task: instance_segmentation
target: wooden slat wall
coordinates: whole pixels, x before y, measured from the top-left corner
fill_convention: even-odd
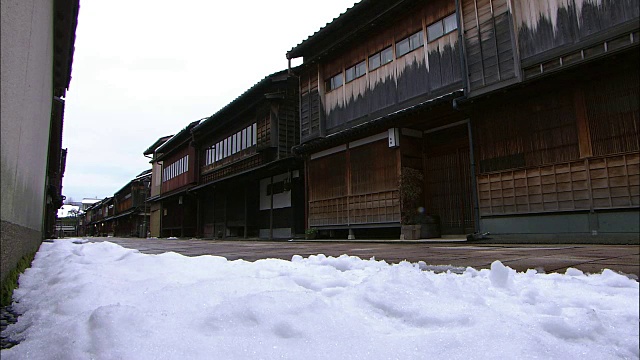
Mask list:
[[[200,183],[203,184],[239,173],[246,171],[264,164],[270,161],[266,153],[261,153],[257,154],[253,154],[226,166],[218,167],[215,170],[204,173],[200,176]]]
[[[527,96],[507,104],[502,104],[498,109],[492,110],[488,108],[479,113],[474,131],[477,145],[479,166],[480,172],[489,172],[504,169],[560,162],[571,160],[579,158],[579,151],[575,109],[571,92],[566,89],[543,93],[537,96]]]
[[[637,66],[625,67],[621,64],[619,69],[614,69],[559,90],[551,91],[547,88],[540,88],[537,92],[546,94],[523,99],[505,99],[509,105],[493,112],[488,111],[479,116],[474,133],[476,138],[479,167],[478,188],[482,216],[521,213],[638,207],[640,187],[639,90]],[[582,137],[579,147],[576,138],[578,129]]]
[[[287,88],[287,98],[279,104],[273,104],[274,111],[277,115],[277,136],[278,158],[284,158],[290,156],[292,147],[299,144],[300,132],[300,123],[298,117],[298,97],[292,98],[293,93],[297,94],[293,88]]]
[[[438,215],[440,219],[442,232],[446,234],[463,234],[473,232],[474,228],[474,221],[472,201],[472,192],[470,166],[470,153],[468,143],[467,129],[466,125],[447,129],[426,135],[425,140],[425,201],[426,215]]]
[[[508,0],[462,0],[462,15],[466,48],[466,54],[470,89],[474,91],[489,85],[514,78],[516,74],[515,57],[512,38],[513,34],[511,26],[511,13]]]
[[[258,117],[257,122],[257,136],[256,146],[258,150],[268,148],[272,146],[272,128],[271,130],[272,122],[272,118],[276,116],[270,110],[268,113]]]
[[[195,181],[194,168],[195,170],[195,152],[193,147],[185,145],[179,151],[163,160],[163,166],[169,166],[179,159],[183,158],[185,155],[189,155],[188,163],[188,171],[173,178],[167,181],[162,182],[161,188],[163,193],[177,189]]]
[[[414,50],[378,68],[370,70],[361,78],[325,94],[321,91],[326,129],[328,133],[338,130],[355,120],[363,122],[367,120],[364,115],[375,113],[384,114],[385,110],[392,112],[401,108],[403,103],[419,98],[428,99],[462,87],[462,75],[457,30],[450,33],[429,44],[425,27],[455,12],[455,2],[443,0],[417,3],[414,8],[398,18],[395,22],[381,28],[374,28],[342,53],[320,64],[320,83],[324,87],[324,81],[374,54],[419,31],[423,31],[424,46]],[[303,141],[307,132],[304,118],[306,111],[303,104]],[[308,102],[305,93],[307,86],[303,84],[301,92],[303,102]]]
[[[636,207],[640,205],[640,155],[635,154],[599,157],[545,166],[535,167],[482,175],[478,176],[478,189],[481,215],[497,215],[523,213],[534,213],[558,211]]]
[[[597,81],[591,81],[585,84],[584,89],[586,110],[594,155],[601,155],[630,152],[640,150],[640,114],[639,110],[640,88],[638,67],[635,67]]]
[[[323,226],[357,224],[394,223],[400,221],[400,203],[399,192],[397,188],[397,171],[396,150],[388,147],[386,139],[313,160],[308,163],[309,171],[308,185],[309,189],[309,226]]]
[[[320,132],[320,96],[318,92],[318,75],[317,70],[313,66],[311,69],[300,77],[300,132],[301,138],[305,139],[317,136]]]
[[[540,54],[549,52],[550,56],[538,62],[543,62],[548,58],[557,56],[552,49],[560,51],[562,47],[574,45],[579,43],[598,33],[602,33],[618,25],[635,19],[637,21],[640,11],[637,1],[621,0],[594,1],[590,0],[575,0],[571,1],[563,0],[515,0],[514,5],[514,14],[518,35],[518,42],[520,57],[524,60]]]
[[[309,195],[309,226],[337,225],[342,225],[347,223],[347,165],[346,152],[341,152],[317,159],[311,160],[308,164],[308,169],[309,177],[308,181]]]
[[[394,149],[389,149],[386,139],[380,141],[350,149],[351,181],[351,194],[358,195],[396,189],[398,185],[397,170],[395,157],[396,153]]]

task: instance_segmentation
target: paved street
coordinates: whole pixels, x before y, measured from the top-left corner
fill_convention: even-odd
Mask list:
[[[232,241],[185,239],[176,240],[127,238],[87,238],[91,241],[111,241],[124,247],[137,249],[146,254],[156,254],[172,251],[188,256],[211,255],[222,256],[230,260],[241,259],[251,261],[267,258],[277,258],[290,260],[293,255],[309,256],[319,254],[330,256],[338,256],[345,254],[366,259],[373,257],[393,264],[406,259],[412,262],[423,261],[430,265],[449,265],[457,267],[473,267],[477,269],[489,268],[493,260],[500,260],[506,265],[519,271],[535,269],[547,272],[563,272],[570,266],[589,273],[598,272],[606,268],[634,276],[640,277],[640,246],[630,245],[508,245],[504,244],[486,245],[479,242],[421,243],[382,242],[325,242],[293,241]]]

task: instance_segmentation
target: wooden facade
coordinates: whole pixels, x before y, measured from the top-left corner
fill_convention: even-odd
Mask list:
[[[192,237],[196,235],[196,222],[195,218],[196,204],[188,190],[196,185],[199,171],[196,150],[192,140],[191,130],[197,126],[202,120],[192,122],[156,148],[155,147],[152,163],[161,165],[157,168],[159,173],[151,182],[155,184],[159,183],[159,193],[150,198],[151,206],[155,212],[153,216],[155,221],[159,218],[159,237]],[[156,229],[158,225],[154,222]]]
[[[307,164],[308,179],[321,180],[323,181],[308,181],[308,225],[314,227],[357,226],[363,224],[376,224],[381,225],[400,221],[400,194],[397,186],[399,173],[399,149],[389,148],[387,144],[387,132],[362,140],[313,154]]]
[[[302,204],[304,185],[301,161],[294,158],[291,149],[299,143],[299,81],[287,71],[280,71],[266,77],[229,104],[192,130],[197,147],[199,175],[198,184],[193,190],[196,202],[198,235],[207,238],[291,238],[304,232]]]
[[[579,219],[569,232],[576,236],[610,234],[621,239],[638,238],[639,180],[638,166],[639,150],[638,69],[638,1],[616,0],[602,2],[553,0],[534,2],[521,0],[391,1],[384,4],[363,0],[289,51],[287,58],[305,57],[302,67],[293,70],[300,76],[300,145],[295,150],[305,158],[307,179],[307,226],[328,229],[400,226],[405,210],[398,180],[403,168],[413,168],[423,175],[423,212],[438,217],[443,234],[468,234],[474,232],[492,232],[498,234],[520,234],[553,231],[553,225],[546,229],[518,229],[518,224],[534,219]],[[619,229],[606,224],[612,215],[625,219]]]
[[[93,236],[100,236],[105,237],[114,235],[114,222],[111,221],[115,213],[114,201],[113,197],[107,197],[88,208],[85,214],[85,218],[83,222],[85,225],[85,234]]]
[[[503,106],[500,110],[483,110],[475,123],[477,137],[479,170],[478,185],[481,215],[496,215],[587,210],[633,209],[640,205],[638,164],[640,147],[638,136],[639,123],[638,108],[639,88],[636,55],[634,60],[619,64],[615,69],[603,70],[601,63],[585,68],[593,74],[584,80],[567,81],[561,89],[549,83],[536,87],[537,94],[527,94],[526,99]]]
[[[141,173],[122,188],[115,193],[113,197],[108,197],[89,206],[84,213],[83,218],[81,222],[83,226],[82,232],[88,236],[146,237],[149,221],[148,205],[147,200],[149,196],[149,188],[151,177],[151,170],[146,170]]]
[[[300,72],[301,141],[333,134],[343,130],[372,120],[380,116],[412,106],[463,87],[458,24],[454,16],[455,27],[432,39],[428,36],[427,27],[455,14],[455,2],[440,2],[414,3],[410,6],[389,6],[400,8],[387,18],[377,18],[378,22],[371,24],[371,30],[351,42],[349,47],[344,46],[325,60],[311,63]],[[346,73],[351,67],[364,61],[367,65],[366,73],[350,81],[344,81],[344,85],[328,91],[325,84],[326,79],[336,74]],[[400,55],[400,45],[414,34],[419,34],[419,42],[416,48]],[[381,60],[379,67],[373,64],[373,58],[389,50],[392,61]],[[301,56],[295,48],[286,55],[290,57]],[[321,52],[311,52],[307,57],[322,56]]]
[[[144,156],[150,158],[151,167],[151,180],[149,196],[147,203],[150,212],[149,216],[148,233],[149,237],[160,237],[161,213],[161,204],[156,200],[160,197],[162,188],[162,162],[159,162],[157,159],[160,154],[156,153],[156,149],[170,139],[174,135],[161,137],[157,140],[148,148],[143,153]]]
[[[114,194],[114,214],[110,221],[113,221],[114,236],[125,237],[147,237],[149,222],[149,207],[147,203],[150,194],[151,174],[151,170],[146,170],[140,174],[121,189]]]

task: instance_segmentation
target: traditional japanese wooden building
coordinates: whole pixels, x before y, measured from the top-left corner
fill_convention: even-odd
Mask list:
[[[193,128],[192,132],[198,151],[198,173],[199,185],[190,191],[197,195],[197,223],[198,235],[207,238],[290,238],[304,233],[304,185],[301,159],[295,158],[290,149],[299,142],[298,102],[298,79],[285,70],[267,76],[229,104],[210,117]]]
[[[492,236],[584,239],[584,235],[637,240],[639,199],[638,190],[638,1],[616,0],[604,2],[546,0],[538,2],[511,0],[361,1],[288,52],[288,59],[303,57],[303,65],[294,71],[300,78],[300,125],[301,145],[294,150],[305,157],[307,211],[307,226],[329,230],[350,230],[351,236],[362,229],[385,228],[397,231],[417,214],[438,220],[443,235],[491,232]],[[408,177],[419,182],[419,202],[408,201]]]
[[[160,178],[156,177],[151,181],[160,182],[160,194],[149,199],[151,206],[158,207],[153,203],[160,204],[160,237],[192,237],[196,235],[196,201],[194,196],[187,191],[196,185],[198,177],[198,169],[196,157],[196,150],[192,139],[191,130],[202,121],[198,120],[189,124],[179,132],[155,148],[154,162],[160,165]]]
[[[161,194],[162,182],[162,163],[157,160],[157,156],[156,149],[170,139],[173,135],[162,137],[155,141],[149,148],[145,150],[143,154],[151,159],[150,162],[152,166],[150,190],[150,197],[146,200],[150,210],[149,225],[149,236],[154,237],[160,237],[161,210],[161,203],[155,200],[159,198]]]
[[[113,197],[107,197],[102,200],[94,204],[86,210],[84,223],[85,225],[85,234],[92,236],[113,236],[114,234],[113,221],[110,220],[114,216],[115,210],[113,202]]]
[[[147,237],[149,221],[149,207],[146,203],[150,193],[151,173],[151,168],[141,173],[122,188],[114,194],[114,216],[109,220],[113,222],[114,236],[121,237]]]

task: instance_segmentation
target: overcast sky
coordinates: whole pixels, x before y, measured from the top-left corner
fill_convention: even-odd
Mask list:
[[[101,1],[81,0],[80,5],[71,83],[66,98],[63,147],[69,149],[63,183],[63,195],[78,201],[86,197],[110,197],[139,173],[150,168],[149,159],[141,154],[160,137],[174,134],[191,122],[212,115],[267,75],[287,68],[286,52],[353,5],[356,0],[307,0],[235,1],[185,0],[180,2],[159,0],[119,0]]]

